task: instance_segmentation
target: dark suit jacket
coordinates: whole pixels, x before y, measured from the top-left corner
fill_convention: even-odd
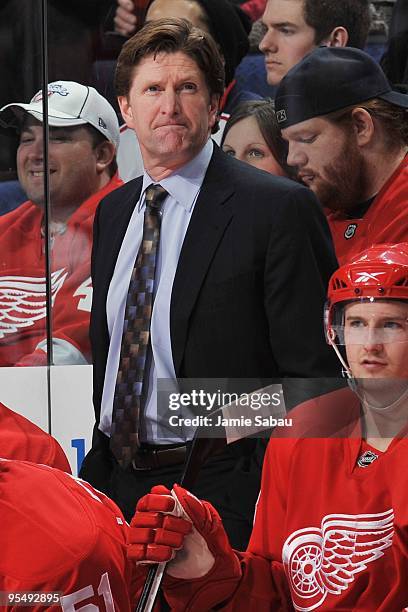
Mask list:
[[[329,230],[319,204],[309,189],[287,179],[278,178],[228,157],[216,146],[191,218],[180,256],[173,287],[170,310],[173,359],[177,377],[196,378],[271,378],[279,376],[311,377],[339,375],[339,367],[324,339],[322,318],[328,278],[337,266]],[[131,216],[140,195],[142,179],[137,178],[111,193],[101,202],[95,218],[92,266],[93,300],[91,319],[91,335],[94,369],[94,400],[96,420],[98,424],[109,342],[106,313],[106,298],[118,254]]]

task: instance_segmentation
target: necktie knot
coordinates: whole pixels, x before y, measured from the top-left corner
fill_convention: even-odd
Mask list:
[[[151,184],[146,190],[145,197],[146,205],[155,210],[160,211],[163,203],[168,194],[168,193],[161,185],[157,184]]]

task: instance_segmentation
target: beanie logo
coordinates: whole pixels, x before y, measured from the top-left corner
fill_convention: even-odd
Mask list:
[[[349,224],[345,231],[344,236],[345,239],[348,240],[352,238],[355,234],[358,226],[356,225],[358,224],[351,223],[353,224]]]
[[[104,128],[102,129],[107,129],[107,126],[103,119],[100,116],[98,122],[98,123],[100,127]]]
[[[287,120],[287,118],[286,111],[283,109],[276,112],[276,118],[278,123],[281,123]]]

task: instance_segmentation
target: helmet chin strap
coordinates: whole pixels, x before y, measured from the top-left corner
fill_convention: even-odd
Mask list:
[[[394,408],[408,397],[408,383],[405,391],[401,395],[401,396],[389,404],[381,407],[376,406],[369,402],[359,387],[358,380],[354,376],[350,368],[346,363],[337,346],[334,339],[335,335],[333,329],[328,329],[327,334],[328,343],[332,346],[342,366],[342,372],[343,376],[347,377],[347,381],[350,388],[359,398],[367,408],[374,411],[383,412]]]

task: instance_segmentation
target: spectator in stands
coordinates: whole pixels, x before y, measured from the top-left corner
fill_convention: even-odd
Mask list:
[[[370,23],[369,0],[268,0],[263,18],[267,31],[260,45],[260,49],[265,55],[265,61],[269,83],[276,86],[289,70],[307,54],[315,48],[321,45],[337,47],[348,46],[363,48],[367,38]]]
[[[387,77],[391,83],[408,85],[408,0],[397,0],[393,9],[391,24],[389,33],[387,49],[381,61],[382,67]]]
[[[30,199],[18,208],[0,218],[0,366],[47,364],[47,346],[45,326],[46,309],[46,240],[51,248],[52,362],[56,364],[88,364],[90,354],[88,335],[89,315],[92,297],[90,274],[90,263],[93,217],[100,199],[121,184],[116,172],[115,152],[119,138],[119,128],[116,116],[110,104],[92,88],[74,82],[58,81],[48,85],[48,94],[50,134],[48,163],[49,167],[50,216],[48,227],[45,221],[46,196],[44,187],[45,167],[43,146],[42,105],[42,91],[38,92],[29,104],[13,103],[1,109],[4,120],[10,125],[17,125],[20,132],[20,142],[17,154],[18,179]]]
[[[226,153],[242,161],[276,175],[285,176],[295,176],[294,169],[287,165],[287,146],[281,135],[276,120],[273,101],[267,100],[255,100],[241,103],[232,114],[227,121],[221,142],[222,148]]]
[[[300,179],[316,194],[323,206],[327,209],[337,257],[340,263],[348,262],[351,257],[375,243],[408,241],[408,139],[407,120],[408,96],[392,90],[380,67],[369,55],[358,49],[321,47],[310,54],[289,72],[279,86],[275,102],[277,121],[289,145],[288,164],[296,168]]]

